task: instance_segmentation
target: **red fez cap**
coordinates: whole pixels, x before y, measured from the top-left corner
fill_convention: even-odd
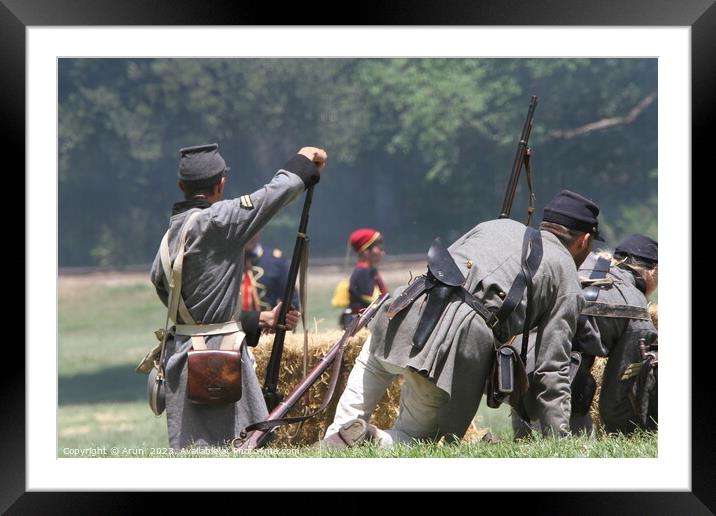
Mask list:
[[[357,254],[369,248],[373,244],[381,238],[380,232],[371,228],[360,228],[351,233],[349,240],[350,244]]]

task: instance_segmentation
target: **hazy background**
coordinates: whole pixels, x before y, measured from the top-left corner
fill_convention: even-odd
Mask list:
[[[150,263],[167,224],[172,203],[182,198],[176,184],[180,147],[216,142],[231,169],[226,192],[229,198],[249,193],[269,181],[271,177],[301,145],[319,146],[328,150],[329,162],[314,197],[309,228],[312,257],[343,257],[349,232],[360,226],[375,226],[384,233],[389,254],[423,253],[436,235],[450,242],[475,224],[497,216],[531,94],[539,95],[531,139],[538,223],[543,205],[561,188],[572,189],[596,201],[602,209],[601,224],[609,246],[633,231],[657,237],[657,59],[352,59],[59,59],[59,267],[101,266],[114,267]],[[264,232],[264,243],[292,251],[301,200],[275,218]],[[526,185],[523,172],[511,217],[525,221]]]

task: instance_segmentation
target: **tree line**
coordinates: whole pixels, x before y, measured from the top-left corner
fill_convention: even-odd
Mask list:
[[[379,227],[391,253],[423,253],[436,235],[450,242],[475,224],[497,216],[531,94],[540,96],[531,137],[538,211],[561,188],[573,189],[595,200],[602,209],[603,233],[611,246],[631,231],[657,237],[657,59],[198,59],[60,59],[59,64],[59,266],[117,266],[151,262],[166,226],[172,203],[181,199],[176,186],[179,148],[216,141],[230,168],[226,194],[233,197],[249,193],[269,181],[273,173],[303,144],[324,147],[329,153],[328,165],[315,194],[309,228],[312,256],[339,256],[345,252],[348,233],[359,226]],[[291,251],[301,202],[282,212],[264,231],[264,242]],[[525,221],[526,188],[522,178],[511,216]]]

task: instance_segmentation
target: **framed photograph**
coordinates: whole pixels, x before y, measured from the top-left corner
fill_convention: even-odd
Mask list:
[[[26,348],[24,353],[9,349],[17,366],[5,382],[6,415],[1,424],[4,449],[0,510],[18,513],[53,510],[61,500],[63,511],[86,512],[121,503],[125,509],[146,508],[147,498],[117,491],[349,490],[354,491],[538,491],[517,499],[528,505],[544,501],[553,513],[571,513],[574,507],[598,503],[600,511],[676,512],[699,513],[716,508],[712,432],[698,416],[708,403],[708,371],[691,344],[692,308],[688,300],[691,284],[691,168],[704,154],[709,113],[714,113],[716,8],[711,1],[691,0],[676,7],[639,1],[625,6],[612,1],[550,3],[549,9],[504,4],[486,9],[451,1],[436,12],[424,4],[407,10],[384,7],[368,13],[358,12],[348,26],[329,18],[319,24],[304,14],[295,19],[295,7],[279,14],[257,6],[236,11],[219,1],[210,8],[198,2],[159,2],[149,6],[121,6],[103,1],[87,3],[3,0],[0,6],[1,52],[4,71],[0,93],[6,121],[5,143],[25,159],[26,225]],[[101,458],[58,454],[60,420],[58,404],[58,345],[58,256],[61,234],[58,223],[59,119],[58,102],[63,60],[202,59],[237,59],[253,59],[532,59],[627,59],[657,62],[658,90],[650,101],[658,105],[658,234],[662,244],[661,296],[662,380],[658,457],[645,459],[302,459],[278,458],[235,461],[222,459]],[[80,491],[116,491],[98,496]],[[551,491],[571,492],[555,496]]]

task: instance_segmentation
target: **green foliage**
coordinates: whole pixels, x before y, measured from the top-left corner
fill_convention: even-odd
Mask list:
[[[315,197],[311,223],[314,255],[340,256],[347,235],[355,226],[380,226],[394,253],[422,252],[437,234],[450,240],[480,221],[497,216],[530,95],[540,96],[531,139],[539,210],[559,189],[570,188],[595,199],[603,210],[606,234],[618,240],[628,231],[656,232],[656,101],[631,120],[568,139],[563,133],[603,119],[626,116],[639,102],[657,90],[657,61],[652,59],[61,59],[59,65],[59,265],[120,265],[151,262],[172,204],[181,197],[175,183],[179,147],[217,141],[231,169],[226,194],[234,197],[261,187],[300,145],[319,145],[329,152],[329,164]],[[296,214],[288,211],[265,230],[265,239],[270,245],[291,246]],[[512,217],[524,221],[525,185],[520,185]]]

